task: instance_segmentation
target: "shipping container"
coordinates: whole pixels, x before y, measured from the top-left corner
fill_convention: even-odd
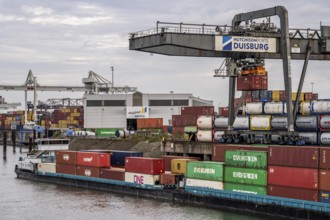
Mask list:
[[[250,116],[250,128],[251,130],[260,131],[266,131],[271,129],[271,116],[267,115],[252,115],[254,116]]]
[[[305,92],[304,95],[304,99],[305,101],[309,101],[313,100],[313,93],[311,92]]]
[[[172,133],[174,136],[178,136],[179,134],[179,136],[184,134],[184,127],[174,127],[173,125],[172,129]]]
[[[299,167],[314,168],[318,168],[319,164],[319,148],[317,147],[299,146],[269,146],[268,151],[268,164],[271,165],[286,166]]]
[[[253,102],[249,103],[246,103],[243,107],[243,113],[245,114],[249,114],[258,115],[263,113],[263,103],[261,102]]]
[[[230,167],[226,166],[225,169],[224,182],[227,182],[245,184],[253,185],[266,186],[267,184],[267,170],[248,168],[234,167]]]
[[[77,156],[77,152],[75,151],[59,150],[61,151],[56,151],[56,163],[59,164],[67,164],[74,165],[76,164]]]
[[[128,157],[143,157],[143,152],[133,151],[124,151],[114,150],[110,150],[110,155],[111,166],[125,166],[125,158]]]
[[[66,164],[56,164],[56,173],[60,173],[67,174],[76,175],[76,165]]]
[[[217,117],[216,119],[215,117],[214,123],[214,127],[217,129],[227,129],[228,127],[228,117]]]
[[[187,172],[186,176],[187,178],[198,179],[210,180],[214,181],[218,181],[222,182],[223,180],[223,171],[224,173],[223,164],[225,164],[221,162],[217,162],[197,161],[189,161],[187,165]]]
[[[330,148],[326,147],[320,147],[320,155],[319,159],[320,163],[320,169],[330,169]]]
[[[229,108],[227,107],[219,107],[219,114],[218,115],[222,117],[228,117],[229,115]]]
[[[164,159],[164,163],[165,171],[171,171],[172,159],[189,159],[198,160],[199,162],[200,158],[198,157],[186,157],[180,156],[168,155],[164,155],[160,157]]]
[[[184,176],[180,174],[168,173],[164,173],[160,174],[160,184],[163,185],[175,185],[179,183],[179,181],[182,181],[183,177]]]
[[[297,116],[296,122],[295,123],[295,127],[297,131],[318,131],[318,117],[316,116]]]
[[[221,141],[223,137],[224,131],[214,131],[214,141],[216,142],[220,142]]]
[[[319,101],[316,100],[312,101],[311,102],[311,113],[314,114],[330,114],[330,100],[323,101]]]
[[[83,166],[77,165],[76,174],[77,175],[91,177],[99,178],[100,176],[100,167]]]
[[[165,169],[164,164],[164,159],[162,158],[156,158],[136,157],[126,157],[125,164],[125,168],[126,172],[137,173],[147,174],[154,175],[158,175],[162,173],[164,173]]]
[[[249,130],[250,128],[250,119],[251,118],[247,117],[241,116],[243,117],[236,117],[233,124],[233,128],[236,130]]]
[[[187,133],[185,134],[190,133],[196,133],[197,131],[197,126],[185,126],[184,129],[184,133]]]
[[[202,115],[197,118],[197,120],[196,124],[199,129],[212,129],[213,127],[214,120],[214,116],[206,115]]]
[[[163,118],[138,118],[137,121],[137,129],[143,129],[158,128],[162,128],[163,124]]]
[[[318,145],[319,143],[319,137],[318,132],[299,132],[299,137],[303,138],[305,142],[305,144],[310,145]]]
[[[77,154],[77,165],[84,166],[95,167],[106,168],[110,168],[110,153],[102,153],[90,152],[86,152],[78,151]]]
[[[224,190],[230,191],[233,192],[245,193],[249,194],[260,195],[267,195],[267,187],[265,186],[250,185],[244,184],[239,184],[235,183],[225,182],[224,185]]]
[[[319,201],[325,203],[330,203],[330,192],[323,191],[319,191]]]
[[[182,174],[186,174],[187,170],[187,165],[188,161],[194,160],[192,159],[172,159],[171,164],[171,172],[173,173]]]
[[[320,135],[320,144],[323,145],[330,145],[330,132],[322,132]]]
[[[326,191],[330,191],[330,170],[324,170],[320,169],[319,172],[319,190]]]
[[[212,160],[215,161],[220,162],[224,162],[225,160],[225,154],[226,150],[239,150],[256,151],[266,151],[268,150],[268,146],[260,146],[242,145],[238,145],[220,144],[214,144],[212,148]]]
[[[198,130],[196,134],[196,137],[197,141],[208,142],[213,142],[213,130]]]
[[[214,106],[191,106],[187,107],[181,107],[181,115],[210,115],[214,115]]]
[[[310,115],[311,113],[311,102],[309,101],[304,101],[300,103],[299,112],[302,115]]]
[[[301,188],[308,189],[318,189],[318,169],[306,168],[289,167],[281,166],[268,166],[268,184],[271,185],[277,185],[284,186]]]
[[[292,92],[292,101],[296,101],[297,99],[297,93],[296,92]],[[299,101],[304,101],[304,97],[305,97],[303,92],[300,93]]]
[[[272,117],[271,122],[271,128],[274,130],[284,130],[286,131],[288,127],[287,117]]]
[[[207,180],[197,179],[187,178],[185,184],[186,186],[193,187],[198,187],[210,189],[222,190],[224,189],[224,185],[223,182]]]
[[[96,128],[95,131],[95,135],[98,137],[116,137],[116,135],[115,135],[117,130],[119,129],[115,128]]]
[[[258,90],[267,90],[268,88],[268,79],[267,75],[248,75],[244,76],[238,76],[237,79],[237,91],[241,91]]]
[[[198,116],[197,115],[193,115],[187,114],[189,115],[172,115],[172,121],[173,127],[179,127],[192,126],[196,126],[196,121]]]
[[[125,172],[125,182],[136,183],[136,184],[145,185],[143,184],[152,185],[159,185],[160,175],[155,175],[140,173]]]
[[[280,91],[278,90],[273,90],[272,93],[272,101],[280,101]]]
[[[56,173],[56,163],[39,163],[38,166],[38,172],[47,173]]]
[[[263,107],[265,115],[266,114],[275,115],[279,115],[286,114],[286,104],[283,102],[266,102]]]
[[[320,115],[320,121],[319,126],[320,124],[320,130],[323,131],[330,131],[330,115]]]
[[[255,169],[267,169],[267,152],[263,151],[256,151],[236,150],[227,150],[225,153],[225,164],[232,167],[257,168]]]
[[[100,171],[100,178],[115,180],[121,181],[125,181],[125,169],[115,168],[108,169],[104,168],[103,167]]]
[[[315,201],[317,202],[319,200],[318,197],[318,190],[316,189],[307,189],[292,187],[282,186],[272,185],[268,185],[267,189],[267,193],[269,196],[273,196],[289,198],[304,200]]]

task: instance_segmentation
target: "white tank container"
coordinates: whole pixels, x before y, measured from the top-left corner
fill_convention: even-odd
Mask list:
[[[227,129],[228,127],[228,117],[217,117],[219,118],[215,118],[214,123],[214,127],[216,128],[223,129]]]
[[[272,134],[271,137],[271,142],[274,143],[278,144],[279,142],[279,137],[281,136],[274,134]]]
[[[116,137],[125,138],[129,136],[130,134],[128,130],[120,129],[118,131],[117,129],[115,133]]]
[[[307,145],[308,144],[318,144],[318,133],[316,132],[299,132],[299,136],[304,138],[304,139]]]
[[[325,114],[330,113],[330,101],[316,101],[316,100],[311,102],[311,113],[320,114]]]
[[[224,133],[224,131],[215,131],[214,134],[214,140],[217,142],[219,142],[222,137],[222,136]]]
[[[282,102],[266,102],[264,105],[264,113],[267,114],[283,114],[285,113],[284,108],[284,103]]]
[[[295,126],[296,124],[296,129],[299,131],[317,131],[318,129],[318,117],[316,116],[298,116],[296,120]]]
[[[250,124],[250,118],[248,117],[236,117],[233,124],[233,128],[236,130],[249,130]]]
[[[137,173],[125,172],[125,182],[135,183],[143,185],[144,184],[152,185],[156,185],[159,184],[159,180],[160,176],[158,175],[153,175]]]
[[[255,115],[255,114],[259,115],[257,114],[262,114],[263,112],[263,103],[261,102],[254,102],[250,103],[246,103],[243,109],[243,112],[246,114],[251,114]]]
[[[323,145],[330,145],[330,132],[324,132],[320,134],[320,143]]]
[[[304,101],[300,103],[299,113],[302,115],[310,115],[311,113],[311,102],[309,101]]]
[[[213,142],[213,131],[211,130],[198,130],[196,135],[197,141],[212,142]]]
[[[213,116],[208,116],[208,115],[206,116],[199,116],[197,119],[197,127],[200,129],[211,129],[213,128],[213,124],[214,118]]]
[[[187,178],[186,181],[186,186],[195,187],[200,187],[212,189],[223,190],[224,186],[223,182],[215,181],[206,180],[196,179]]]
[[[277,130],[286,130],[288,126],[287,117],[272,117],[271,121],[271,125],[272,129]]]
[[[320,119],[320,127],[323,129],[330,129],[330,115],[322,115]]]
[[[271,126],[271,116],[267,115],[259,115],[257,116],[251,116],[250,119],[250,129],[253,130],[270,130]]]

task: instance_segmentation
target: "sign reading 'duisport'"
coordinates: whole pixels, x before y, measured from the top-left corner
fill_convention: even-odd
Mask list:
[[[215,49],[219,51],[223,51],[244,52],[262,52],[275,53],[276,51],[276,39],[274,38],[249,37],[236,36],[216,36],[215,41]]]
[[[148,118],[149,116],[149,111],[148,106],[142,106],[138,107],[127,107],[127,115],[126,115],[128,119],[141,118]]]

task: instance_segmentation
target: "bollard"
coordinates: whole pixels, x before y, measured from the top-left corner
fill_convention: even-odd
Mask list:
[[[11,135],[12,139],[13,149],[13,153],[17,152],[16,151],[16,132],[17,131],[13,130]]]
[[[7,145],[7,133],[5,130],[3,133],[3,159],[6,159]]]
[[[29,153],[32,152],[32,137],[29,137]]]

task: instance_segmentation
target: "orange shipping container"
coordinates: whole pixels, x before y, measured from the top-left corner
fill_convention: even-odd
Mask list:
[[[159,128],[163,128],[163,118],[140,118],[138,119],[137,120],[137,129],[142,129]]]

